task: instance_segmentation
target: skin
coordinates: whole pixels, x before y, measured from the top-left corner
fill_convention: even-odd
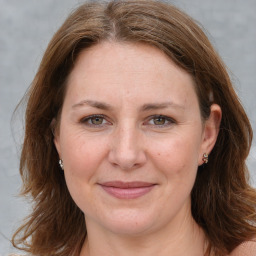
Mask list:
[[[248,241],[243,243],[234,250],[230,255],[231,256],[254,256],[256,252],[256,239],[255,237],[252,241]]]
[[[198,256],[203,255],[207,242],[203,232],[193,220],[190,208],[191,204],[190,195],[195,179],[198,166],[203,164],[202,157],[204,153],[210,153],[216,141],[221,117],[221,108],[217,105],[212,105],[210,118],[206,121],[202,121],[194,83],[190,75],[178,67],[160,50],[142,43],[134,44],[111,42],[104,42],[83,51],[79,56],[68,80],[67,92],[64,100],[59,129],[54,141],[60,157],[63,161],[66,181],[72,197],[80,209],[84,212],[88,235],[81,252],[80,256],[113,255],[147,255]],[[109,194],[100,185],[105,182],[118,180],[124,182],[137,181],[148,182],[155,185],[149,192],[135,199],[120,199]],[[90,115],[102,115],[95,118]]]

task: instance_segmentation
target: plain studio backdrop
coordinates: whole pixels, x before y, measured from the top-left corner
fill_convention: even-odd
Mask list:
[[[18,164],[23,132],[22,123],[22,111],[18,112],[13,121],[11,120],[14,109],[30,84],[36,72],[42,56],[52,36],[66,18],[70,11],[83,2],[76,0],[46,0],[42,1],[28,0],[0,0],[0,130],[0,252],[0,256],[16,251],[11,248],[9,240],[13,232],[18,226],[30,209],[30,205],[23,199],[17,196],[21,185],[21,180],[19,175]],[[256,27],[256,0],[180,0],[176,0],[171,2],[181,8],[201,23],[206,30],[210,39],[228,67],[235,88],[250,118],[254,131],[256,131]],[[251,175],[251,182],[256,188],[256,143],[254,139],[248,162]]]

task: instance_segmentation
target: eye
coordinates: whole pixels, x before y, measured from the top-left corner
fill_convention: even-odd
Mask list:
[[[94,116],[96,117],[93,117],[89,119],[92,124],[97,125],[101,125],[103,122],[104,121],[103,117],[99,116]]]
[[[83,118],[80,122],[86,125],[91,126],[97,127],[97,126],[101,127],[99,126],[104,126],[105,124],[109,124],[109,123],[105,118],[103,115],[93,115]]]
[[[148,120],[148,124],[154,126],[162,127],[169,126],[175,123],[175,122],[172,118],[162,115],[154,115],[156,116],[151,116]]]
[[[156,125],[164,125],[166,122],[167,121],[166,118],[165,118],[161,116],[160,116],[158,117],[157,117],[153,119],[153,123]]]

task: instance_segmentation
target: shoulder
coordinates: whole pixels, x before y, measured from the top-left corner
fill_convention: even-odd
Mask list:
[[[236,248],[235,249],[230,255],[231,256],[255,256],[256,254],[256,239],[249,241],[243,243]]]

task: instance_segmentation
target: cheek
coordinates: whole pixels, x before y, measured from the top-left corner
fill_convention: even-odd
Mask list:
[[[99,164],[103,154],[104,150],[104,142],[102,139],[95,137],[96,138],[89,137],[84,136],[82,133],[78,134],[66,133],[65,137],[64,139],[64,135],[62,139],[61,149],[63,161],[65,166],[65,170],[79,176],[88,173],[92,172],[95,167]]]
[[[90,138],[86,137],[81,134],[74,135],[66,133],[64,138],[63,136],[61,145],[62,151],[62,156],[64,164],[64,170],[66,183],[71,196],[80,209],[84,212],[85,211],[84,206],[89,204],[93,204],[93,193],[94,185],[98,176],[98,171],[105,155],[106,150],[104,146],[106,144],[102,139],[100,140],[96,138]]]
[[[197,172],[197,153],[196,146],[194,143],[195,141],[188,142],[180,136],[178,140],[177,136],[176,139],[173,139],[168,143],[163,144],[160,148],[160,144],[154,146],[159,149],[154,151],[152,146],[152,156],[154,167],[157,171],[158,174],[161,174],[161,184],[163,189],[163,193],[161,195],[158,199],[162,206],[162,210],[163,214],[167,212],[174,215],[176,213],[188,202],[190,202],[190,197],[192,189],[193,188]]]
[[[169,180],[167,181],[176,179],[183,183],[184,182],[190,180],[194,180],[197,171],[198,165],[197,163],[198,159],[199,144],[193,141],[183,138],[178,137],[171,139],[165,143],[160,145],[156,145],[152,150],[154,157],[153,156],[154,161],[154,165],[161,171],[162,171],[164,175]]]
[[[97,176],[97,171],[102,163],[103,158],[104,160],[106,150],[104,146],[106,144],[102,139],[86,137],[82,134],[77,134],[67,133],[63,137],[61,146],[63,162],[64,162],[64,170],[65,174],[66,182],[71,193],[79,193],[79,190],[84,189],[88,186],[94,183]]]

